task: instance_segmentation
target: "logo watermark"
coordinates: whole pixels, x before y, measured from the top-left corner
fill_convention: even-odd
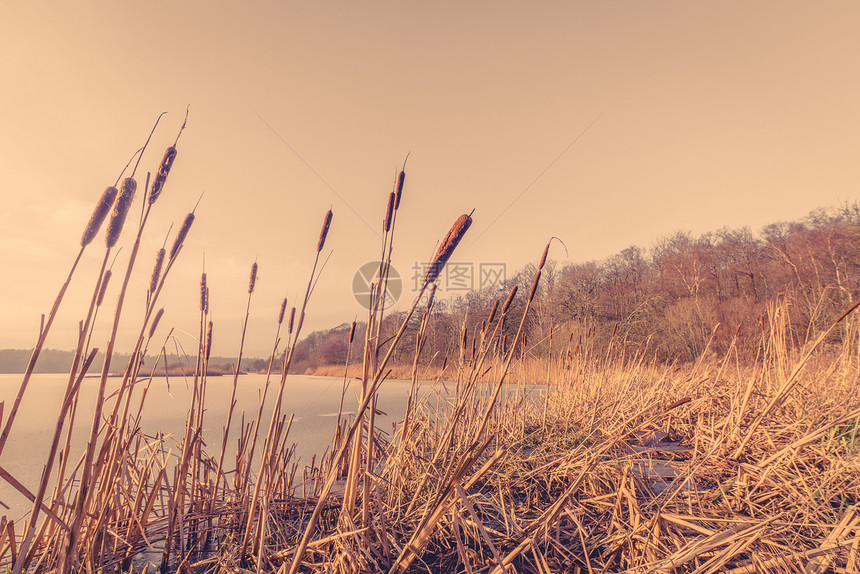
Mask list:
[[[449,261],[437,280],[440,290],[451,293],[460,293],[490,289],[502,289],[506,284],[506,262],[481,262]],[[353,295],[358,303],[365,309],[371,309],[376,287],[379,283],[383,263],[379,261],[371,261],[362,265],[355,273],[352,284]],[[403,293],[403,281],[400,274],[393,266],[389,266],[387,288],[385,296],[385,307],[389,308],[396,304]],[[423,283],[431,262],[414,262],[411,268],[411,290],[418,293]]]

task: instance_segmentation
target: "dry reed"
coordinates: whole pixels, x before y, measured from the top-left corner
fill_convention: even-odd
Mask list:
[[[419,369],[428,326],[434,319],[434,289],[416,325],[410,320],[426,288],[436,279],[472,221],[462,215],[440,245],[419,295],[390,338],[382,338],[382,304],[369,313],[359,380],[362,386],[354,418],[339,417],[329,452],[302,469],[293,459],[288,440],[292,416],[281,412],[287,378],[331,220],[326,213],[305,298],[291,310],[274,410],[259,447],[257,434],[277,356],[287,300],[280,307],[265,388],[255,417],[237,419],[235,456],[229,455],[233,410],[258,264],[252,264],[242,339],[233,373],[233,396],[216,457],[206,453],[201,436],[206,423],[207,371],[214,331],[205,274],[201,287],[200,340],[184,437],[144,436],[139,427],[151,377],[140,377],[147,346],[164,314],[155,304],[195,216],[188,216],[162,269],[150,279],[145,320],[118,392],[108,398],[103,389],[136,246],[120,290],[89,442],[79,461],[68,455],[79,387],[96,354],[87,345],[109,275],[104,262],[95,284],[43,478],[33,492],[0,467],[0,476],[29,495],[34,507],[25,524],[0,521],[0,563],[16,572],[128,572],[142,553],[157,551],[164,571],[239,572],[465,571],[472,572],[852,572],[860,568],[860,405],[854,388],[860,369],[855,347],[825,350],[819,345],[834,329],[824,330],[802,354],[794,348],[787,321],[774,320],[763,329],[762,351],[756,364],[743,365],[732,355],[674,367],[663,366],[643,354],[628,355],[598,346],[590,329],[578,339],[557,327],[567,345],[542,354],[521,337],[532,306],[540,301],[539,285],[549,246],[542,252],[527,300],[514,314],[517,286],[470,329],[462,325],[459,359],[443,357],[437,380],[423,385],[431,400],[419,401]],[[411,382],[404,421],[389,436],[374,425],[376,393],[391,373],[391,359],[407,334],[415,337],[407,375]],[[399,173],[396,195],[388,197],[378,300],[383,300],[404,172]],[[840,318],[848,332],[858,332],[854,306]],[[353,321],[346,342],[351,350],[357,330]],[[343,366],[344,396],[351,352]],[[334,494],[334,483],[344,481],[344,494]]]

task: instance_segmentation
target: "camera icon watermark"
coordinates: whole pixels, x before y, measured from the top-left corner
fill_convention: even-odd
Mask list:
[[[355,299],[362,308],[369,310],[374,306],[375,299],[378,295],[380,278],[386,275],[383,261],[371,261],[364,264],[355,272],[352,282],[352,291]],[[399,273],[394,267],[389,265],[387,269],[387,282],[385,286],[385,308],[394,307],[402,294],[403,288],[403,282]]]
[[[488,289],[503,289],[507,280],[506,264],[502,262],[459,262],[449,261],[437,279],[438,287],[443,291],[448,293],[467,292]],[[353,295],[360,306],[365,309],[371,309],[375,303],[374,298],[378,296],[380,277],[385,275],[382,261],[371,261],[362,265],[354,274],[352,284]],[[385,308],[392,308],[403,294],[404,282],[399,273],[392,265],[387,268],[388,278],[385,293]],[[412,266],[411,287],[413,292],[417,292],[421,289],[431,262],[415,262]]]

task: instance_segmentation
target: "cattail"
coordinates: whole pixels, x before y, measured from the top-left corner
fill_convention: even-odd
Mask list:
[[[149,331],[149,338],[152,338],[157,327],[164,313],[164,309],[162,306],[156,314]]]
[[[106,239],[106,246],[111,249],[117,242],[121,233],[127,215],[134,198],[137,186],[136,181],[132,178],[125,178],[122,183],[121,189],[108,225],[108,229]]]
[[[149,292],[154,293],[157,287],[161,272],[166,252],[165,248],[161,248],[158,252],[156,258],[155,264],[153,270],[150,281]]]
[[[499,299],[496,299],[491,309],[491,311],[489,317],[487,321],[488,324],[491,324],[496,314],[498,307],[499,303]]]
[[[333,215],[331,209],[326,213],[323,225],[320,235],[317,249],[318,253],[322,251],[329,229]]]
[[[429,295],[427,304],[427,308],[428,310],[432,307],[434,300],[436,292],[437,286],[438,285],[434,284],[431,289],[430,295]]]
[[[171,260],[175,258],[187,235],[193,222],[195,217],[193,213],[189,213],[186,217],[181,228],[176,237],[170,253],[170,258]]]
[[[90,243],[98,232],[100,228],[111,208],[116,198],[118,191],[115,186],[110,186],[105,189],[94,210],[81,238],[81,246],[84,247]]]
[[[457,219],[452,227],[449,231],[436,253],[432,262],[428,269],[425,279],[425,283],[432,283],[436,279],[470,226],[472,222],[472,218],[468,215],[464,214]]]
[[[464,327],[463,329],[462,344],[461,342],[463,351],[467,348],[468,344],[468,328]]]
[[[297,308],[293,307],[291,309],[288,327],[288,333],[292,334],[294,323],[294,321],[296,309]]]
[[[213,328],[213,322],[209,320],[208,324],[206,340],[205,359],[207,363],[210,357],[212,344]]]
[[[207,276],[205,272],[201,274],[200,289],[200,310],[205,313],[208,309],[208,295]]]
[[[395,210],[399,209],[400,204],[405,180],[405,171],[401,170],[398,178],[394,208]]]
[[[535,276],[528,299],[528,301],[532,301],[536,293],[537,288],[539,283],[539,280],[541,276],[541,272],[539,269]]]
[[[285,310],[287,304],[287,300],[285,297],[280,308],[280,310],[278,318],[278,325],[282,324],[284,318]]]
[[[96,305],[101,306],[103,302],[108,284],[109,281],[112,275],[111,269],[108,269],[104,275],[98,296]]]
[[[171,169],[177,153],[177,149],[173,146],[169,146],[166,150],[151,187],[149,195],[148,202],[151,206],[157,200],[163,188],[164,184]]]
[[[551,241],[550,243],[548,243],[544,251],[538,267],[539,270],[542,270],[545,264],[547,258],[548,252],[550,245]]]
[[[514,285],[502,308],[502,314],[504,315],[509,309],[518,290],[518,286]]]
[[[350,329],[348,342],[351,344],[354,340],[354,338],[356,327],[356,321],[353,321]]]
[[[386,216],[384,226],[384,230],[386,233],[390,231],[393,216],[395,201],[395,193],[391,192],[389,196],[389,200],[387,205]]]
[[[258,264],[255,261],[252,265],[250,277],[248,290],[249,294],[252,294],[255,288],[256,279],[257,279]]]

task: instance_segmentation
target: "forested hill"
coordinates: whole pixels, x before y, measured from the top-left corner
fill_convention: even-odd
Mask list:
[[[667,363],[695,361],[708,348],[721,356],[732,347],[740,360],[751,359],[762,349],[768,325],[777,322],[786,325],[797,349],[828,327],[860,294],[860,203],[834,208],[816,210],[799,221],[772,223],[756,234],[748,229],[724,229],[700,235],[682,232],[658,240],[649,248],[632,246],[605,260],[562,264],[550,259],[543,271],[539,291],[524,326],[519,355],[543,359],[580,345],[607,352],[645,355]],[[420,360],[424,364],[468,356],[472,336],[488,316],[495,300],[504,300],[513,285],[520,286],[503,332],[512,341],[536,270],[531,264],[511,275],[502,288],[471,292],[453,300],[437,300]],[[293,360],[293,373],[315,372],[320,367],[345,364],[350,324],[345,323],[331,329],[311,333],[298,343]],[[68,372],[73,355],[69,351],[43,350],[36,372]],[[31,350],[0,350],[0,373],[24,372]],[[394,334],[403,314],[392,313],[383,322],[381,341]],[[350,362],[360,362],[365,328],[358,324]],[[243,372],[265,372],[268,358],[243,359]],[[860,337],[850,320],[832,334],[832,338]],[[391,364],[412,361],[411,345],[401,345]],[[229,372],[236,358],[212,357],[209,365]],[[168,356],[169,365],[192,364],[194,359]],[[127,355],[117,355],[113,361],[119,370],[129,360]],[[89,372],[100,372],[103,357],[99,355]],[[406,337],[413,342],[417,321]]]
[[[663,361],[692,361],[700,356],[708,344],[719,355],[733,347],[742,359],[752,359],[762,346],[765,329],[771,321],[786,323],[797,348],[825,329],[860,295],[860,205],[856,204],[814,211],[800,221],[772,223],[756,234],[748,229],[724,229],[700,235],[682,232],[658,240],[649,248],[632,246],[605,260],[565,264],[550,261],[544,269],[538,296],[526,322],[522,353],[540,358],[587,341],[593,348],[628,353],[643,353]],[[440,302],[430,325],[421,361],[456,359],[469,352],[469,338],[487,317],[495,299],[504,299],[512,285],[519,284],[519,293],[510,322],[504,327],[510,336],[516,328],[536,269],[531,265],[510,276],[504,288],[491,291],[472,292],[456,300]],[[331,330],[312,333],[299,344],[294,359],[295,371],[313,370],[321,365],[344,365],[349,325],[341,325]],[[400,316],[387,317],[382,338],[393,332]],[[361,361],[361,343],[354,345],[351,361]],[[849,322],[832,337],[859,336],[848,331]],[[363,329],[359,324],[355,341],[362,341]],[[564,237],[564,229],[552,231]],[[535,246],[536,259],[542,246]]]

